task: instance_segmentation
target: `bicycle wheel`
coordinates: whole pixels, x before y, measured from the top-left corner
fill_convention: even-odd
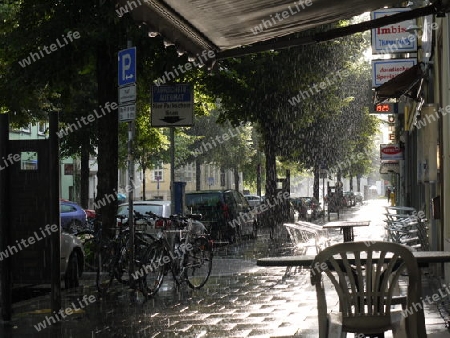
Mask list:
[[[212,268],[213,253],[211,244],[206,237],[197,237],[191,244],[193,249],[189,250],[191,246],[186,246],[185,253],[185,257],[183,266],[184,270],[184,277],[191,288],[195,289],[199,289],[203,287],[209,278]]]
[[[163,282],[165,270],[165,264],[163,259],[166,255],[166,251],[161,243],[155,242],[142,251],[137,256],[138,263],[136,272],[133,274],[133,278],[137,281],[140,288],[142,288],[142,293],[147,297],[151,297],[157,293]]]
[[[129,243],[125,242],[120,246],[119,251],[118,258],[114,267],[114,276],[118,282],[125,285],[129,285],[129,272],[130,254],[128,248],[128,244]]]
[[[107,240],[100,240],[96,251],[95,258],[96,263],[97,267],[97,273],[96,282],[97,288],[100,293],[104,293],[108,290],[112,283],[114,277],[115,255],[114,249],[111,241]]]
[[[116,264],[114,270],[114,274],[116,279],[122,284],[126,285],[130,285],[130,273],[129,275],[130,261],[129,240],[130,236],[128,231],[124,232],[120,241],[121,244],[120,249],[120,253]],[[134,236],[134,271],[132,271],[132,278],[134,278],[133,274],[141,268],[141,264],[140,261],[143,253],[145,253],[148,246],[152,244],[154,240],[154,236],[140,232],[136,232]]]

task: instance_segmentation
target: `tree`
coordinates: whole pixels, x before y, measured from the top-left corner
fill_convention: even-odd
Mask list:
[[[258,125],[262,135],[266,165],[266,195],[270,198],[275,195],[277,178],[276,158],[281,155],[287,157],[306,167],[310,167],[312,163],[306,163],[308,159],[318,158],[313,149],[327,149],[327,147],[308,147],[309,135],[304,132],[318,119],[335,118],[343,104],[342,97],[337,94],[342,78],[338,72],[355,56],[352,50],[356,42],[348,43],[348,37],[337,40],[320,44],[297,47],[275,52],[267,52],[221,62],[215,74],[207,79],[212,94],[221,97],[225,108],[220,120],[229,120],[236,124],[240,121],[250,122]],[[318,86],[324,82],[326,90],[322,90]],[[312,138],[312,142],[316,142],[318,138]],[[295,159],[292,153],[298,154]],[[323,142],[328,141],[322,137]]]
[[[70,104],[74,102],[73,96],[81,88],[76,86],[71,90],[72,84],[86,77],[96,85],[88,100],[94,99],[96,110],[109,108],[107,113],[98,119],[96,136],[80,137],[84,141],[98,139],[98,176],[97,199],[115,195],[117,188],[118,146],[117,91],[117,52],[127,46],[127,40],[133,41],[138,51],[138,74],[148,81],[142,87],[171,67],[187,61],[187,55],[179,58],[175,48],[165,48],[161,37],[149,39],[147,27],[133,21],[128,13],[119,19],[115,11],[116,1],[93,2],[85,0],[79,1],[67,0],[56,2],[49,0],[23,0],[10,10],[0,32],[2,36],[0,62],[2,73],[2,80],[0,84],[0,102],[1,112],[14,112],[14,122],[20,124],[35,120],[46,119],[46,112],[58,110],[64,112],[71,110]],[[110,203],[100,208],[104,224],[111,224],[115,222],[115,203]],[[86,111],[73,111],[72,118],[81,117]],[[80,140],[73,136],[73,149]],[[68,123],[76,122],[64,117],[62,120]],[[7,11],[2,6],[2,15]]]

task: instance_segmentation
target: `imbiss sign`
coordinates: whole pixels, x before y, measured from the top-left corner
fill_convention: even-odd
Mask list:
[[[407,31],[408,27],[416,24],[415,18],[397,23],[377,28],[372,30],[372,54],[389,54],[411,52],[417,52],[417,36]],[[371,12],[371,20],[407,11],[410,11],[410,8],[384,8]]]
[[[400,148],[398,144],[381,144],[380,147],[380,159],[383,160],[403,160],[403,149]]]

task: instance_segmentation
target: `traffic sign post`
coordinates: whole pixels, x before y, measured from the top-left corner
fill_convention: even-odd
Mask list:
[[[152,85],[151,120],[152,127],[170,127],[170,151],[171,171],[170,175],[171,187],[171,213],[175,212],[175,156],[175,150],[174,129],[178,126],[193,126],[193,92],[191,84],[177,84],[173,85]]]
[[[130,122],[135,120],[136,114],[136,105],[135,103],[131,103],[133,104],[123,105],[119,106],[119,122]]]
[[[152,114],[151,123],[153,127],[186,126],[193,126],[193,92],[191,84],[177,84],[175,85],[152,85]]]
[[[118,52],[118,85],[119,115],[118,113],[119,122],[130,122],[135,120],[136,114],[136,107],[135,103],[136,99],[136,47],[133,47],[122,50]]]
[[[129,48],[118,52],[118,97],[119,105],[118,114],[119,122],[128,122],[128,174],[129,186],[133,187],[128,193],[128,221],[130,233],[129,249],[130,255],[129,270],[130,286],[133,287],[134,282],[132,275],[134,269],[134,232],[135,234],[133,204],[134,194],[134,182],[133,178],[134,174],[134,160],[132,151],[134,134],[134,122],[136,115],[136,47],[131,47],[131,41],[128,41]]]
[[[132,84],[125,86],[119,87],[118,95],[119,105],[124,104],[130,102],[135,102],[136,100],[136,84]]]
[[[136,83],[136,47],[132,47],[134,48],[130,48],[123,50],[119,51],[118,56],[118,86],[124,86],[128,84]]]

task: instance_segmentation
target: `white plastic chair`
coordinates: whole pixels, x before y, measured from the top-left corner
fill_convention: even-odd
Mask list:
[[[421,286],[419,268],[410,248],[400,244],[388,242],[373,242],[369,244],[362,242],[347,242],[331,246],[318,253],[311,267],[311,282],[316,287],[318,310],[319,338],[341,338],[346,337],[346,333],[367,334],[374,334],[392,330],[394,338],[424,338],[418,336],[418,322],[420,318],[424,322],[423,309],[416,304],[422,305],[420,298]],[[393,304],[398,304],[394,298],[398,280],[406,270],[408,274],[408,281],[406,303],[406,309],[414,309],[408,316],[404,316],[401,309],[392,309]],[[325,288],[322,278],[325,274],[333,285],[339,299],[340,312],[328,314]],[[327,292],[334,288],[327,287]]]
[[[330,245],[330,240],[319,231],[310,227],[303,226],[296,223],[287,223],[283,224],[287,231],[291,240],[294,245],[294,254],[299,255],[312,254],[316,254],[323,250],[326,247]],[[285,276],[290,275],[292,271],[292,267],[287,267],[285,272]],[[299,268],[295,267],[293,274],[295,274]],[[313,250],[313,253],[309,252],[309,248]]]

